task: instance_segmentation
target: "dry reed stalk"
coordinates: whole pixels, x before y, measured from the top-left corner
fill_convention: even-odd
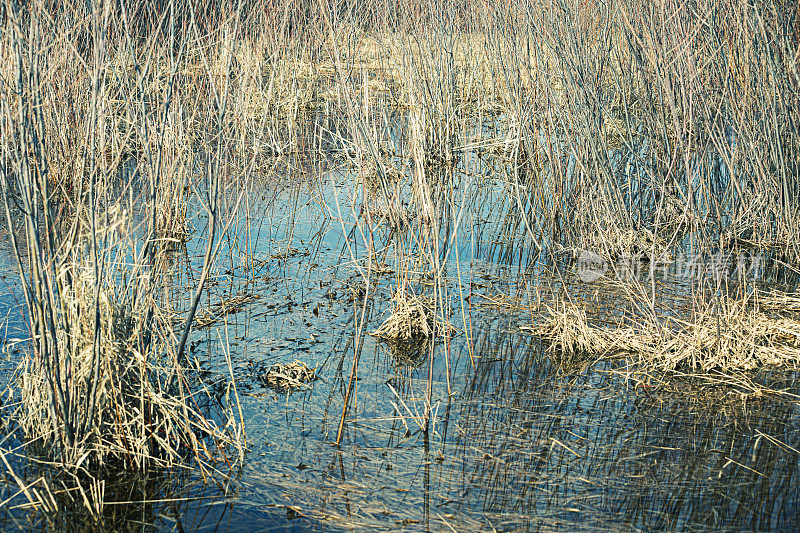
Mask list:
[[[754,303],[761,309],[765,311],[770,311],[780,313],[791,313],[793,314],[800,313],[800,295],[793,293],[786,293],[775,290],[767,292],[758,292],[754,297]]]
[[[185,239],[188,180],[193,172],[208,172],[204,199],[210,222],[204,269],[194,297],[198,299],[215,253],[222,177],[227,101],[225,80],[211,79],[206,67],[206,88],[179,85],[192,22],[176,28],[175,10],[167,9],[147,31],[128,18],[134,11],[112,9],[112,2],[91,3],[75,29],[66,20],[85,8],[36,1],[8,7],[4,19],[2,75],[13,82],[17,91],[0,105],[3,161],[0,173],[6,219],[20,268],[20,282],[27,304],[31,341],[19,368],[22,403],[16,414],[30,453],[44,455],[72,475],[84,469],[128,468],[138,470],[182,464],[191,456],[202,469],[208,460],[227,460],[228,450],[241,444],[242,434],[217,425],[208,408],[212,399],[197,374],[179,366],[196,303],[186,319],[180,344],[170,322],[174,302],[169,300],[168,243]],[[191,171],[196,131],[216,131],[215,151],[205,168]],[[211,98],[210,128],[197,130],[197,112],[186,113],[187,95],[208,95],[215,90],[223,96]],[[168,43],[159,40],[165,19],[182,36]],[[235,15],[223,30],[229,41],[236,32]],[[133,31],[150,32],[140,43]],[[230,421],[232,412],[220,413]]]

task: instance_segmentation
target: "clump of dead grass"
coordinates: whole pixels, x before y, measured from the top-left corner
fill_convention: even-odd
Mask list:
[[[800,309],[800,298],[790,295],[769,294],[763,301],[753,298],[738,300],[724,300],[709,304],[691,321],[669,317],[659,321],[641,319],[638,323],[607,326],[592,323],[587,317],[585,309],[571,303],[562,303],[550,309],[547,318],[543,323],[521,328],[543,338],[549,353],[573,357],[578,354],[601,356],[629,354],[637,357],[633,363],[643,370],[669,371],[674,370],[737,372],[768,368],[797,368],[800,363],[800,320],[793,316],[774,316],[766,313],[764,308],[774,308],[784,301],[783,310],[790,309],[793,301]]]
[[[317,380],[316,369],[309,367],[306,363],[296,360],[288,364],[278,364],[271,367],[267,371],[260,379],[266,386],[282,392],[306,388],[310,382]]]
[[[776,317],[768,315],[756,305],[746,300],[723,302],[710,306],[701,313],[693,323],[685,322],[683,328],[659,349],[652,351],[651,358],[657,366],[669,370],[685,367],[695,370],[747,371],[763,368],[797,367],[800,362],[800,320],[788,317]]]
[[[110,287],[99,287],[88,269],[63,267],[61,277],[70,277],[71,283],[63,285],[60,297],[63,327],[57,331],[60,350],[57,362],[64,376],[61,386],[68,388],[73,405],[70,412],[85,426],[83,436],[71,446],[66,445],[65,426],[55,423],[51,411],[59,404],[47,382],[50,371],[42,366],[48,363],[32,351],[27,352],[21,365],[17,384],[21,398],[17,419],[23,433],[30,443],[43,450],[62,448],[62,462],[75,468],[83,466],[93,469],[121,465],[141,470],[147,466],[168,467],[183,461],[187,451],[211,459],[215,454],[202,443],[208,436],[222,448],[234,443],[235,438],[205,415],[197,397],[185,390],[191,380],[184,370],[173,366],[168,352],[159,357],[157,352],[143,348],[141,344],[143,319],[137,316],[130,302]],[[69,427],[81,427],[79,421]]]
[[[760,292],[756,295],[759,308],[765,311],[769,311],[784,314],[796,314],[800,313],[800,295],[790,294],[775,290],[767,292]]]
[[[259,296],[255,294],[247,293],[240,293],[212,305],[208,308],[200,313],[195,320],[195,324],[198,329],[202,329],[217,324],[222,321],[229,315],[237,313],[243,310],[248,305],[258,300]]]
[[[542,338],[547,345],[548,353],[561,353],[569,357],[584,354],[601,356],[622,353],[636,353],[653,344],[655,341],[650,331],[638,330],[628,326],[604,327],[590,323],[585,309],[573,303],[561,302],[552,307],[547,307],[548,317],[544,322],[530,326],[522,326],[521,330],[530,332]]]
[[[374,337],[383,340],[409,342],[432,337],[435,331],[444,331],[452,327],[449,323],[436,315],[434,298],[430,296],[421,296],[413,294],[401,287],[392,299],[395,305],[394,311],[380,326],[369,334]]]

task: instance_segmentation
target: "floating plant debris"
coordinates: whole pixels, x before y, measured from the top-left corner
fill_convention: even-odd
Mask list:
[[[311,368],[306,363],[296,360],[288,364],[277,364],[272,366],[265,370],[256,373],[256,378],[265,386],[280,391],[295,390],[305,388],[312,382],[318,379],[315,368]]]
[[[207,310],[201,314],[196,319],[195,324],[197,328],[207,328],[219,322],[228,315],[242,311],[245,306],[258,300],[259,296],[255,294],[239,294],[228,299],[214,304]]]

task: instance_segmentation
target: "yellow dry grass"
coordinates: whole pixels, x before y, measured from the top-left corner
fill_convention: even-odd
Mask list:
[[[369,334],[376,338],[391,341],[416,341],[434,336],[434,331],[441,332],[448,330],[452,330],[452,326],[446,321],[436,315],[434,298],[430,296],[418,296],[400,288],[392,299],[395,305],[394,311],[380,326]]]
[[[144,321],[136,313],[131,303],[109,286],[98,287],[90,269],[72,265],[61,268],[60,277],[71,277],[71,283],[63,283],[60,299],[64,328],[58,330],[58,360],[64,385],[69,387],[80,416],[88,417],[89,405],[94,404],[93,416],[87,423],[90,430],[83,440],[64,452],[64,464],[94,468],[122,463],[126,467],[141,468],[147,464],[169,466],[183,460],[186,450],[193,450],[207,459],[214,456],[201,440],[208,435],[221,445],[218,451],[231,442],[229,434],[197,409],[198,395],[191,398],[170,385],[176,371],[184,384],[189,382],[181,369],[168,367],[171,360],[168,354],[157,354],[142,348],[140,341]],[[32,443],[49,450],[63,439],[62,427],[53,423],[52,409],[57,403],[47,382],[48,376],[44,361],[32,351],[24,357],[16,386],[21,396],[19,423],[24,435]],[[158,320],[151,327],[170,327]]]
[[[286,391],[304,388],[311,382],[317,380],[316,368],[312,368],[303,362],[296,360],[292,363],[286,364],[277,364],[270,368],[261,380],[268,386],[279,391]]]
[[[708,371],[715,370],[724,372],[745,371],[766,368],[797,368],[800,361],[800,320],[793,316],[779,316],[767,314],[767,310],[800,311],[800,296],[772,294],[756,298],[711,303],[691,321],[668,318],[658,323],[647,319],[633,325],[603,326],[590,323],[584,308],[566,302],[548,309],[549,315],[543,323],[521,328],[543,338],[549,352],[570,357],[580,353],[601,356],[628,354],[638,358],[633,362],[643,369]]]

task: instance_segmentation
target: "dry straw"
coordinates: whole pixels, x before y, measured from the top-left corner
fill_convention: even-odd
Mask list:
[[[294,362],[287,364],[277,364],[273,366],[260,378],[265,385],[279,391],[286,391],[307,388],[308,384],[318,379],[315,368],[311,368],[305,363],[296,359]]]
[[[429,296],[420,296],[409,294],[407,290],[399,289],[392,299],[395,305],[394,311],[378,328],[369,334],[376,338],[391,341],[416,341],[434,336],[434,331],[441,332],[453,327],[450,324],[436,315],[434,298]]]
[[[216,254],[227,149],[230,59],[222,76],[200,46],[189,51],[192,18],[169,17],[175,40],[160,40],[161,29],[141,21],[135,5],[116,8],[110,2],[62,5],[38,1],[5,4],[0,73],[13,89],[0,102],[0,202],[20,269],[19,287],[25,299],[30,340],[19,370],[22,400],[15,414],[29,454],[56,466],[62,481],[76,473],[139,470],[187,464],[192,457],[204,468],[211,461],[232,459],[231,446],[242,454],[241,415],[236,422],[229,404],[212,412],[208,405],[223,405],[196,371],[186,368],[185,348],[199,300]],[[189,238],[191,229],[186,217],[188,191],[195,189],[208,217],[203,266],[180,331],[172,330],[172,318],[182,300],[174,297],[171,249]],[[188,62],[203,67],[204,77],[197,85],[181,74]],[[237,33],[238,15],[231,13],[223,29],[227,40]],[[210,113],[185,113],[187,101],[195,105],[213,102]],[[138,38],[148,33],[147,46]],[[226,211],[235,212],[232,200]]]
[[[66,378],[62,382],[76,408],[74,415],[87,429],[81,440],[64,449],[63,459],[70,468],[112,466],[116,463],[140,469],[148,465],[168,466],[183,461],[186,451],[197,453],[206,448],[202,441],[209,437],[217,443],[231,443],[231,436],[202,413],[197,399],[193,400],[188,391],[176,382],[175,377],[187,384],[191,380],[187,374],[171,364],[169,356],[159,357],[153,352],[141,352],[142,320],[135,313],[129,302],[125,302],[110,289],[100,289],[94,306],[95,281],[86,269],[70,269],[74,273],[71,285],[65,287],[60,298],[63,312],[62,323],[65,327],[59,330],[60,360]],[[64,438],[61,426],[52,424],[51,408],[57,403],[47,382],[51,375],[34,352],[27,352],[22,363],[19,384],[23,406],[18,421],[24,433],[39,449],[61,448]],[[215,455],[207,450],[201,454],[208,459]]]
[[[601,356],[628,354],[637,356],[635,363],[643,369],[735,372],[767,368],[797,368],[800,361],[800,322],[794,316],[775,316],[766,314],[765,309],[779,308],[785,311],[800,308],[800,296],[772,293],[760,299],[731,300],[709,305],[692,322],[671,318],[660,324],[644,320],[634,325],[604,326],[591,324],[584,309],[574,304],[563,303],[549,310],[549,316],[543,323],[521,328],[542,337],[550,353],[567,355],[586,354]]]

